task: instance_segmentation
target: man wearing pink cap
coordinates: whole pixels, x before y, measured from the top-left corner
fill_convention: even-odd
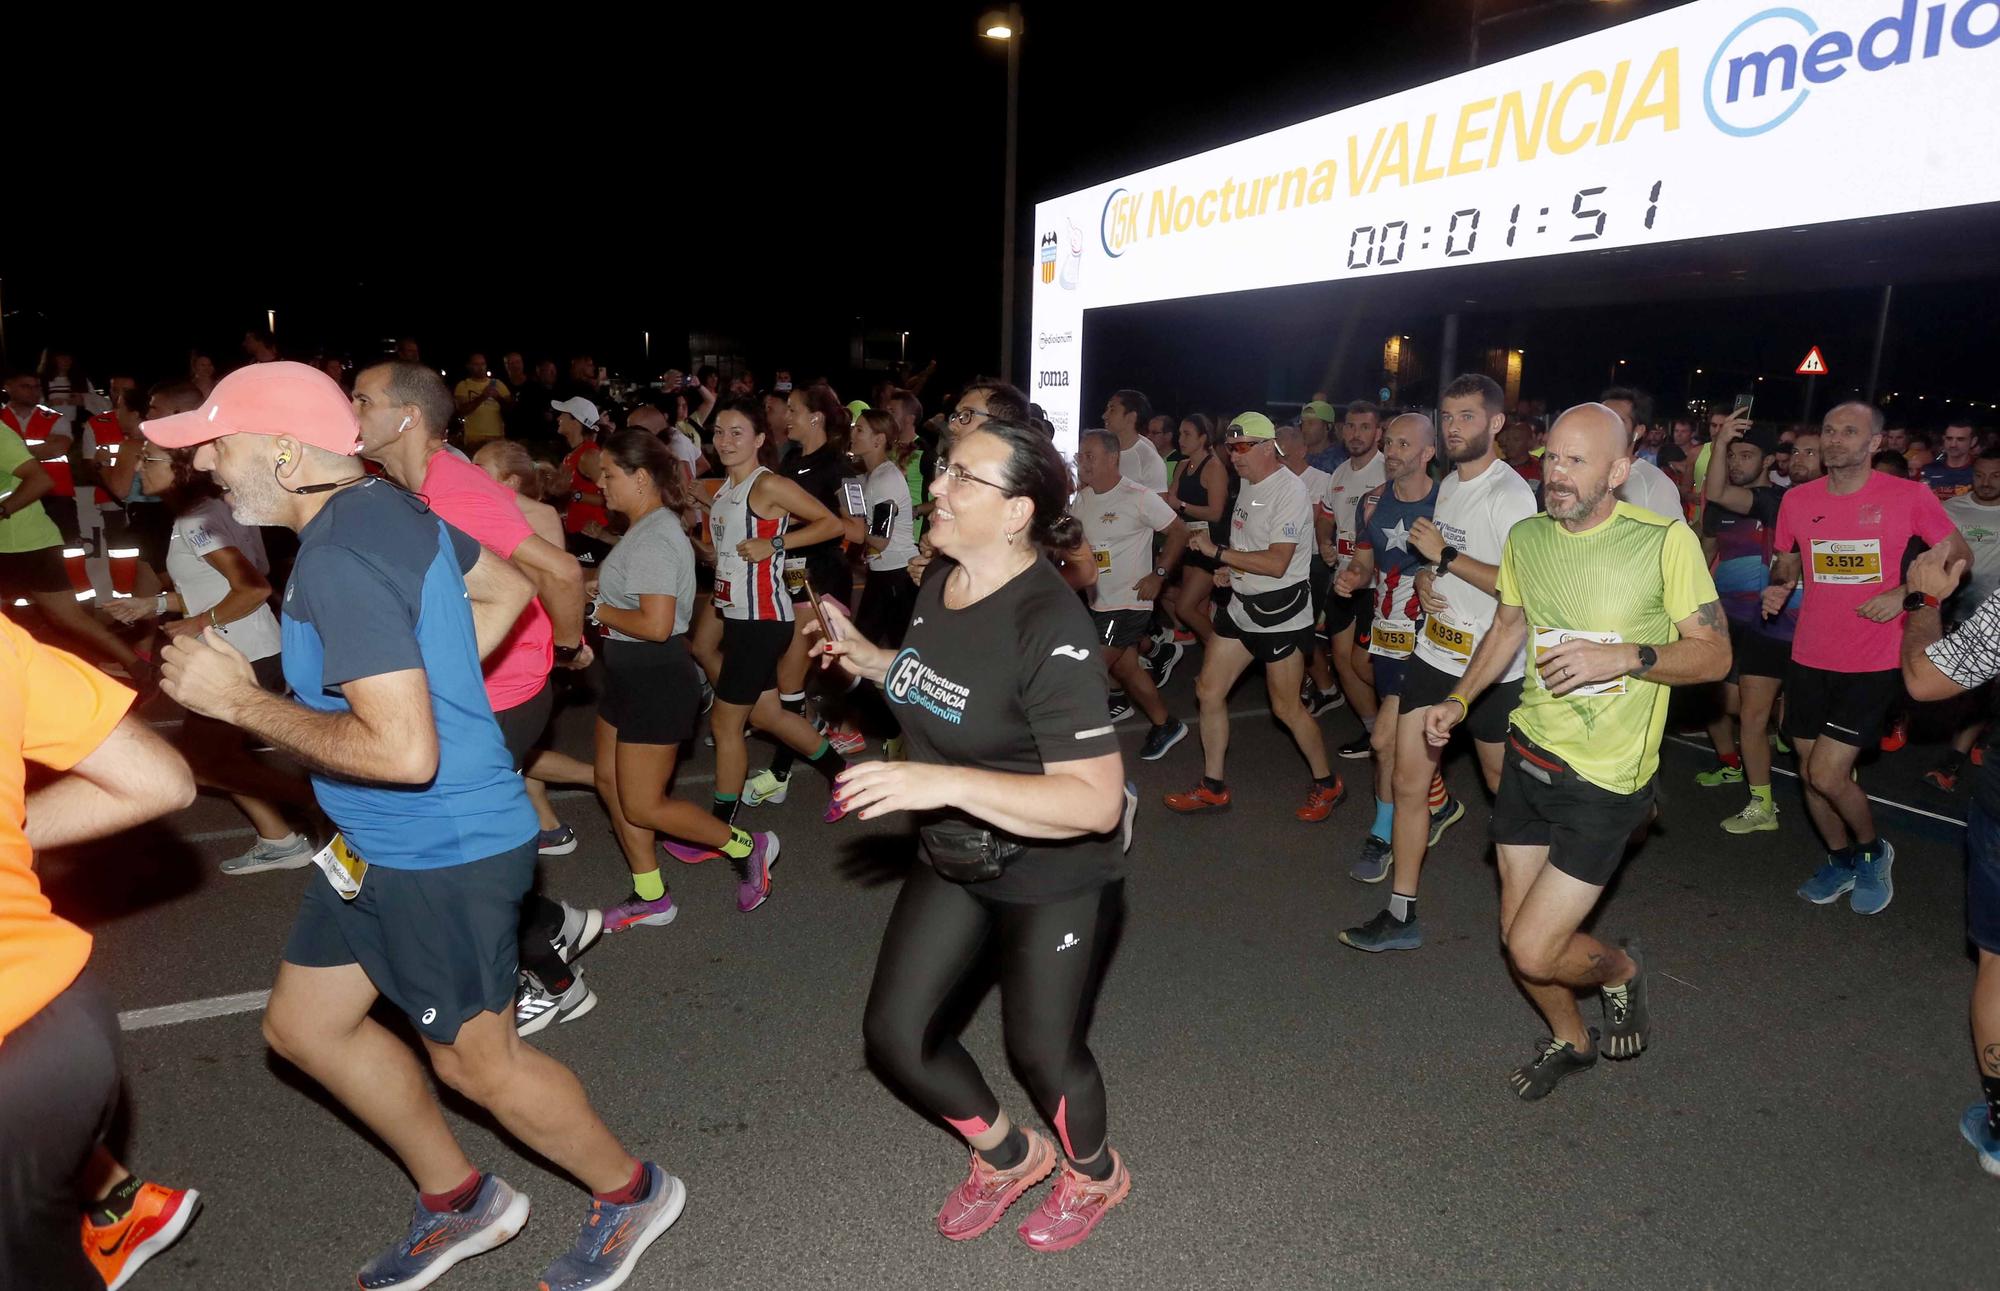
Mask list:
[[[341,835],[316,859],[328,878],[308,885],[267,1009],[263,1030],[274,1049],[320,1083],[394,1151],[421,1190],[409,1234],[361,1270],[362,1289],[427,1286],[453,1264],[502,1244],[525,1225],[530,1203],[497,1176],[475,1170],[450,1132],[407,1047],[367,1015],[384,995],[410,1018],[440,1079],[492,1113],[511,1133],[591,1188],[595,1199],[576,1244],[544,1273],[544,1286],[570,1291],[619,1285],[638,1256],[677,1218],[686,1196],[680,1180],[627,1154],[593,1111],[573,1073],[521,1041],[513,1022],[520,906],[535,877],[537,822],[484,693],[480,663],[508,634],[530,598],[531,586],[503,560],[433,515],[422,499],[360,469],[358,424],[346,395],[323,373],[299,363],[276,362],[243,368],[220,381],[201,409],[142,424],[148,438],[165,447],[198,446],[194,466],[212,473],[240,523],[291,527],[300,543],[281,618],[289,699],[262,690],[245,658],[213,631],[173,642],[163,654],[162,685],[183,706],[255,733],[308,765],[318,801]]]

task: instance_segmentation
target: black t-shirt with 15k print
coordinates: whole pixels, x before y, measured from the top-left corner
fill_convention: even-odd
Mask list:
[[[979,602],[956,610],[945,607],[943,591],[953,566],[943,560],[934,564],[917,597],[904,647],[888,668],[883,689],[902,727],[908,760],[1019,774],[1040,774],[1051,764],[1087,759],[1120,751],[1110,720],[1105,665],[1087,611],[1051,564],[1041,559]],[[998,878],[966,886],[983,897],[1030,903],[1057,900],[1110,883],[1121,875],[1122,851],[1116,833],[1065,840],[1014,839],[1030,849]]]

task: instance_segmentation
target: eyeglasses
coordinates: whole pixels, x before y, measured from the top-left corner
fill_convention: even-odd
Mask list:
[[[954,424],[962,426],[970,425],[975,416],[991,419],[993,415],[981,409],[962,408],[954,411],[948,416],[948,421]]]
[[[142,456],[141,461],[147,464],[168,464],[172,462],[172,458],[165,456],[148,454]]]
[[[949,478],[955,486],[969,481],[979,483],[992,488],[1003,495],[1011,495],[1007,487],[969,472],[962,467],[954,464],[941,464],[936,474],[936,478]]]
[[[1227,443],[1228,449],[1232,455],[1241,456],[1250,452],[1263,443],[1272,441],[1256,440],[1234,440]]]

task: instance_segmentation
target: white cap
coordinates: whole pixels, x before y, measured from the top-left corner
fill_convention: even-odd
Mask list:
[[[567,413],[579,422],[587,429],[593,430],[597,428],[600,417],[598,409],[590,400],[577,396],[565,400],[555,401],[550,405],[553,411],[560,413]]]

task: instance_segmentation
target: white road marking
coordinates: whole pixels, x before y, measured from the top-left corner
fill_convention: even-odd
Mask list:
[[[268,989],[238,994],[215,997],[170,1005],[122,1012],[117,1016],[122,1031],[129,1031],[195,1021],[260,1010],[265,1007],[271,993]]]
[[[1933,811],[1914,805],[1872,794],[1865,794],[1870,801],[1963,828],[1966,824],[1965,820]],[[1712,746],[1676,735],[1669,735],[1668,740],[1699,751],[1712,751]],[[1773,763],[1772,771],[1795,779],[1799,778],[1797,772],[1778,766]]]

